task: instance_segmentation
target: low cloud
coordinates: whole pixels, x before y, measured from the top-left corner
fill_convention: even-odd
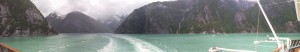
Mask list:
[[[152,2],[161,1],[170,1],[168,0],[31,0],[37,7],[42,13],[45,17],[46,16],[53,12],[57,12],[61,14],[66,14],[72,11],[79,11],[84,13],[96,19],[108,17],[115,15],[125,15],[130,13],[135,9],[145,5]]]

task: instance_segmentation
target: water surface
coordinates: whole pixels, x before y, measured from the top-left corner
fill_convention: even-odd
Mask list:
[[[72,34],[62,33],[62,34],[51,36],[38,36],[16,37],[8,37],[0,39],[0,42],[2,42],[17,49],[22,51],[23,52],[208,52],[208,49],[212,47],[219,47],[236,49],[247,50],[257,50],[260,52],[270,52],[276,48],[276,43],[260,43],[259,45],[255,45],[254,46],[253,41],[258,40],[264,40],[266,39],[266,35],[270,35],[273,36],[269,33],[261,33],[257,36],[256,34],[118,34],[106,33],[84,34]],[[279,33],[280,38],[281,37],[288,37],[292,39],[300,39],[300,34],[294,33]]]

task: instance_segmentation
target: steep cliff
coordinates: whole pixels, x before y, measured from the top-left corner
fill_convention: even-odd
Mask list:
[[[178,24],[181,20],[187,11],[191,10],[192,8],[191,6],[196,4],[194,1],[190,0],[188,1],[177,1],[159,2],[155,2],[142,7],[133,11],[127,18],[119,27],[115,32],[118,33],[174,33],[176,29],[178,26]]]
[[[107,33],[112,31],[106,27],[108,26],[102,24],[98,22],[94,19],[80,12],[74,11],[72,12],[71,12],[64,17],[65,16],[60,16],[56,13],[52,13],[48,16],[46,17],[49,21],[52,26],[53,26],[54,30],[60,33]]]
[[[295,7],[294,0],[263,0],[261,1],[264,6],[264,10],[265,9],[267,14],[269,17],[270,21],[271,21],[274,28],[277,32],[286,32],[290,33],[295,32],[299,32],[300,30],[300,22],[298,21],[297,20],[296,12]]]
[[[48,23],[47,21],[36,7],[30,0],[0,0],[0,37],[13,36],[19,36],[36,35],[52,35],[57,34],[51,27]]]
[[[156,2],[144,6],[133,11],[124,22],[124,23],[119,26],[115,32],[116,33],[146,33],[165,34],[169,34],[178,33],[176,34],[185,33],[199,33],[203,34],[212,33],[251,33],[255,32],[259,29],[259,32],[270,32],[269,28],[266,23],[266,22],[261,13],[259,13],[260,11],[255,2],[250,1],[230,0],[180,0],[176,1]],[[296,10],[291,8],[285,9],[274,9],[274,10],[283,12],[272,12],[271,13],[272,8],[267,8],[267,12],[271,15],[270,19],[273,20],[272,22],[276,28],[276,31],[281,32],[287,32],[287,30],[293,31],[294,32],[298,32],[295,30],[299,29],[294,27],[297,24],[293,22],[287,22],[293,20],[286,20],[282,21],[284,19],[291,19],[296,18],[294,14],[295,14],[295,12],[289,11],[285,11],[286,10]],[[282,7],[290,7],[291,3],[283,3]],[[285,16],[289,18],[279,17],[281,18],[273,17],[276,15]],[[258,22],[258,16],[259,18],[260,23],[258,28],[256,27]],[[283,23],[276,23],[280,20]],[[274,5],[275,8],[278,8],[277,5]],[[288,12],[289,13],[281,13],[284,12],[282,11]],[[279,13],[277,14],[272,14],[274,13]],[[283,29],[288,29],[286,30],[281,30]],[[261,2],[265,2],[267,1],[263,1]],[[285,24],[287,25],[282,25]],[[281,28],[284,27],[286,28]]]

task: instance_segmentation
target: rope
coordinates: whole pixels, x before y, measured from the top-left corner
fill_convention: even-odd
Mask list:
[[[261,11],[260,13],[260,8],[259,11],[257,19],[258,23],[257,21],[257,25],[256,29],[257,27],[256,31],[256,35],[257,33],[256,38],[256,42],[258,39],[258,35],[259,29],[258,31],[260,22],[259,20],[261,19],[259,19]]]
[[[257,27],[256,32],[256,41],[258,41],[258,34],[259,30],[258,32],[259,26],[259,24],[260,20],[259,22],[260,19],[259,19],[261,11],[260,13],[260,9],[257,11],[259,12],[257,18],[257,25],[256,29]],[[257,52],[257,44],[255,44],[255,49]]]

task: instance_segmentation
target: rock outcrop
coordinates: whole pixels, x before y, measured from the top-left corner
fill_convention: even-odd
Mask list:
[[[47,21],[36,7],[30,0],[0,0],[0,37],[15,36],[20,36],[37,35],[53,35],[57,34],[51,27],[48,23]]]

